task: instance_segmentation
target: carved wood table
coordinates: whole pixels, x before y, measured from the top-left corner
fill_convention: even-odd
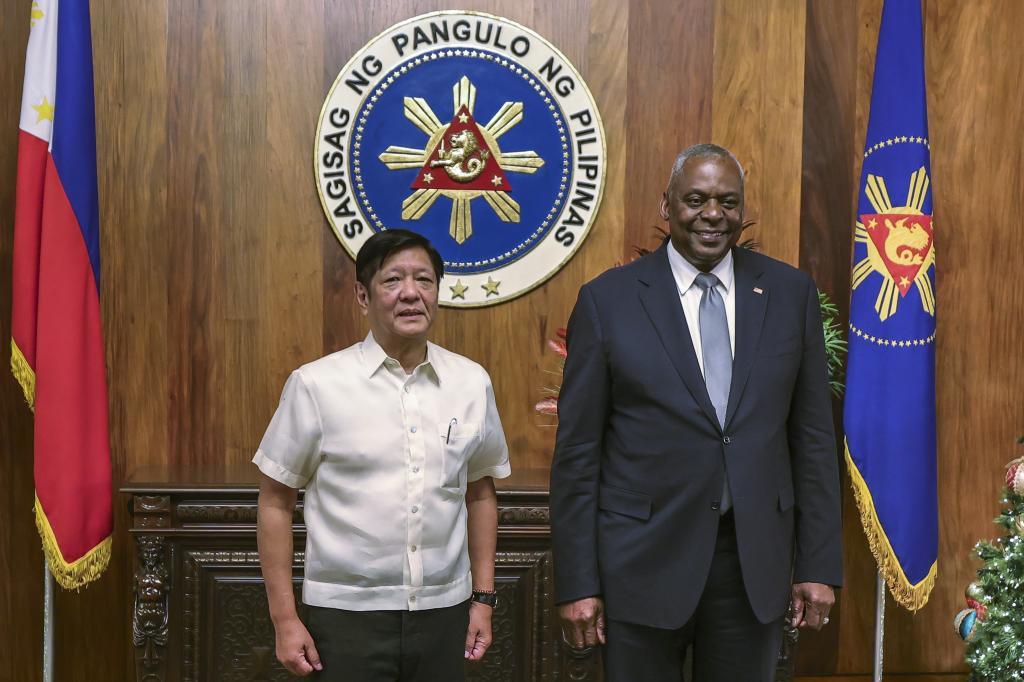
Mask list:
[[[131,531],[136,543],[134,579],[133,638],[138,682],[188,681],[213,682],[291,679],[274,655],[274,635],[258,562],[256,539],[256,508],[259,473],[253,465],[230,470],[144,469],[133,473],[120,491],[130,497]],[[522,471],[498,483],[499,515],[496,575],[499,604],[493,617],[494,642],[484,661],[467,664],[467,680],[521,682],[565,680],[601,680],[598,656],[577,657],[562,644],[554,613],[546,471]],[[293,521],[295,534],[294,583],[297,596],[300,590],[305,539],[301,492]]]

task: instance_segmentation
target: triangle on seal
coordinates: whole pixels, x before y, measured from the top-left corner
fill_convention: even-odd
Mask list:
[[[466,105],[462,105],[455,114],[441,138],[432,150],[411,185],[412,189],[456,190],[471,191],[500,191],[507,192],[511,189],[506,176],[468,109]]]
[[[892,212],[879,214],[863,214],[860,218],[891,279],[896,283],[902,297],[906,296],[919,273],[926,262],[933,245],[932,216],[901,212],[899,207]]]

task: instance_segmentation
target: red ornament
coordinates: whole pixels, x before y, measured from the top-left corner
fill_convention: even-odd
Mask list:
[[[976,613],[979,620],[985,620],[987,613],[987,607],[983,604],[972,598],[967,598],[966,602],[969,608],[973,609]]]
[[[544,398],[535,405],[535,411],[543,414],[556,415],[557,417],[557,396],[549,396]]]
[[[1024,495],[1024,458],[1019,458],[1009,463],[1007,470],[1005,481],[1007,488],[1019,495]]]
[[[547,342],[549,348],[557,354],[563,359],[567,359],[567,349],[566,342],[560,339],[556,340],[550,338]]]

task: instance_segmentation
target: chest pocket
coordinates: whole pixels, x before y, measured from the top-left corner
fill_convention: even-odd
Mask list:
[[[440,484],[442,488],[464,492],[467,484],[468,466],[468,460],[479,440],[479,424],[471,423],[452,424],[446,422],[437,424],[442,454]]]

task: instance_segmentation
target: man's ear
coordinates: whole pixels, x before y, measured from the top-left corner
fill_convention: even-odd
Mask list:
[[[668,192],[663,193],[662,201],[660,207],[660,215],[663,220],[669,220],[669,201]]]
[[[362,283],[357,280],[354,286],[354,291],[357,303],[359,306],[364,316],[367,315],[370,295],[368,290]]]

